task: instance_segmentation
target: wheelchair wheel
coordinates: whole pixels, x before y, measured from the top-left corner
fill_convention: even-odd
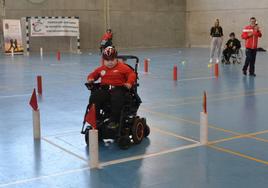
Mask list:
[[[137,117],[134,121],[132,128],[132,138],[134,142],[134,144],[139,144],[142,140],[144,138],[144,134],[145,126],[146,126],[145,121],[141,120],[143,119],[138,118]]]
[[[240,64],[242,63],[243,57],[243,52],[240,48],[237,55],[237,63]]]
[[[130,140],[129,136],[123,136],[119,138],[118,141],[118,145],[120,149],[125,150],[129,148],[131,144],[131,140]]]
[[[149,136],[150,132],[150,127],[147,125],[146,120],[145,118],[141,118],[142,122],[143,120],[144,126],[144,137],[145,137]]]
[[[148,137],[150,133],[150,127],[146,124],[144,128],[144,137]]]
[[[85,134],[85,142],[88,146],[89,144],[89,129],[90,131],[91,127],[86,127]]]

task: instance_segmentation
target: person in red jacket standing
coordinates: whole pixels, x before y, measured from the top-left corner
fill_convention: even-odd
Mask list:
[[[245,63],[243,69],[243,74],[246,75],[247,75],[247,70],[249,65],[249,75],[254,77],[256,76],[255,71],[255,63],[257,50],[258,42],[258,38],[262,36],[262,34],[256,22],[256,18],[255,17],[251,17],[250,20],[250,25],[246,26],[243,30],[241,37],[245,40],[246,54],[246,58]]]
[[[112,42],[113,34],[111,29],[107,29],[105,34],[102,36],[100,48],[101,54],[103,50],[104,49],[109,46],[112,46]]]
[[[111,115],[110,119],[109,128],[115,128],[119,126],[121,111],[123,107],[126,94],[128,89],[130,89],[136,81],[136,73],[127,65],[117,59],[117,52],[114,47],[108,46],[110,47],[105,48],[102,54],[102,57],[104,61],[104,65],[100,66],[87,76],[87,82],[92,83],[100,78],[101,78],[100,85],[100,89],[96,90],[95,92],[91,94],[90,100],[90,104],[96,104],[97,119],[99,111],[106,105],[110,102],[111,106]]]

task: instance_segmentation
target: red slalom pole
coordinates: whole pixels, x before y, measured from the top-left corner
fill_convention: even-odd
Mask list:
[[[173,80],[176,81],[177,81],[178,77],[178,70],[177,65],[174,65],[173,70]]]
[[[203,111],[206,115],[207,113],[207,98],[206,91],[204,91],[203,100]]]
[[[147,73],[148,71],[149,64],[149,60],[147,59],[145,59],[144,62],[144,72]]]
[[[57,51],[57,60],[60,61],[61,60],[61,56],[60,51]]]
[[[214,73],[215,77],[218,77],[219,75],[219,67],[218,63],[216,63],[214,69]]]
[[[37,76],[37,89],[38,95],[42,95],[42,78],[39,74],[39,76]]]

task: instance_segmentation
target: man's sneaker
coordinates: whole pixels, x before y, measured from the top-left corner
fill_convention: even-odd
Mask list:
[[[250,76],[256,77],[256,75],[257,74],[254,73],[250,74]]]
[[[212,57],[211,59],[210,57],[209,63],[212,63],[213,61]]]
[[[247,73],[247,72],[243,70],[243,73],[246,77]]]

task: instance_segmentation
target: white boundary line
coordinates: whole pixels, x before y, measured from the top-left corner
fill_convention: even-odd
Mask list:
[[[31,96],[31,94],[23,94],[19,95],[14,95],[4,96],[0,96],[0,99],[4,98],[8,98],[19,97]]]
[[[22,184],[30,182],[37,180],[45,179],[48,178],[55,177],[59,176],[73,173],[82,171],[91,169],[88,167],[83,167],[85,168],[81,168],[70,170],[68,170],[64,172],[55,173],[50,175],[46,175],[32,178],[26,179],[15,181],[8,183],[0,184],[0,187],[5,187],[9,186],[14,185]]]
[[[79,64],[76,62],[74,63],[67,63],[63,64],[61,63],[57,63],[49,64],[49,66],[67,66],[65,65],[69,66],[68,65],[70,66]]]
[[[100,166],[101,167],[103,167],[117,164],[122,163],[123,163],[136,160],[148,158],[162,155],[179,151],[192,148],[201,146],[201,144],[199,143],[194,143],[196,144],[185,145],[187,146],[182,146],[175,148],[154,153],[144,155],[140,155],[126,158],[115,160],[110,161],[101,163]]]
[[[156,128],[153,128],[153,130],[161,132],[163,134],[167,134],[167,135],[190,141],[196,143],[192,144],[178,147],[167,150],[165,150],[158,152],[149,154],[141,155],[119,159],[109,161],[101,163],[100,164],[100,168],[131,161],[149,158],[152,157],[160,156],[166,154],[173,153],[179,151],[197,147],[201,146],[202,145],[198,142],[194,140],[186,138],[182,136],[164,131],[161,130]],[[52,174],[50,175],[46,175],[27,179],[15,181],[8,183],[0,184],[0,187],[5,187],[7,186],[21,184],[43,179],[69,174],[86,170],[90,170],[90,167],[83,167],[85,168],[80,168]],[[64,148],[58,145],[44,137],[41,138],[41,139],[54,146],[62,150],[67,153],[76,157],[88,163],[88,160]]]
[[[206,77],[195,77],[191,78],[179,79],[176,81],[172,80],[171,78],[163,77],[159,77],[155,76],[151,73],[149,71],[149,74],[150,75],[152,75],[152,77],[148,77],[148,78],[155,79],[162,79],[171,80],[175,82],[191,81],[196,80],[204,80],[215,79],[218,78],[214,76]],[[142,73],[146,75],[147,74],[148,74],[148,73],[144,73]]]
[[[75,153],[68,150],[63,147],[60,146],[51,141],[46,138],[42,137],[41,139],[54,146],[58,148],[71,155],[76,157],[77,158],[78,158],[88,163],[88,159],[86,159],[76,154]]]
[[[197,144],[186,145],[188,146],[183,146],[167,150],[160,152],[144,155],[135,156],[122,159],[115,160],[102,163],[99,165],[102,167],[108,166],[116,164],[123,163],[136,160],[148,158],[158,156],[175,152],[188,149],[198,147],[202,145],[199,143],[195,143]],[[50,175],[46,175],[32,178],[20,180],[2,184],[0,184],[0,187],[4,187],[26,183],[38,180],[46,179],[48,178],[60,176],[74,173],[79,172],[86,170],[90,170],[90,167],[83,167],[85,168],[81,168],[70,170],[68,170],[63,172],[55,173]]]
[[[152,156],[156,156],[176,151],[177,151],[181,150],[178,148],[183,148],[187,149],[189,145],[185,145],[187,146],[183,146],[167,150],[150,154],[138,155],[131,157],[130,157],[119,159],[114,160],[106,162],[100,164],[101,168],[103,166],[113,165],[111,164],[117,164],[123,162],[131,161],[140,159],[147,158]],[[163,130],[156,128],[152,128],[152,130],[159,132],[166,135],[184,140],[195,143],[193,144],[192,145],[201,145],[199,144],[201,143],[197,141],[174,133]],[[49,138],[42,137],[43,140],[54,146],[75,157],[80,159],[86,162],[88,162],[88,160],[73,152],[72,152],[57,144],[48,139]],[[178,149],[180,150],[177,150]]]
[[[184,81],[199,80],[204,80],[209,79],[213,79],[217,78],[214,76],[210,76],[212,77],[200,77],[192,78],[180,79],[176,80],[179,82]]]
[[[78,133],[78,131],[76,130],[71,130],[67,131],[64,132],[60,133],[58,133],[44,136],[46,137],[44,138],[52,137],[61,136],[70,135],[74,133]]]
[[[179,135],[168,131],[163,130],[158,128],[152,127],[151,129],[161,133],[164,134],[178,138],[184,140],[189,141],[195,143],[199,143],[199,141],[193,140],[193,139],[182,136]]]

